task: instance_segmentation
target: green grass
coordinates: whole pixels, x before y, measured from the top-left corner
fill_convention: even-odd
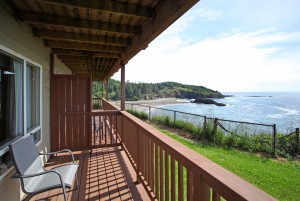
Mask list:
[[[300,199],[300,163],[296,161],[286,161],[282,162],[271,158],[267,158],[244,152],[233,149],[227,149],[213,145],[208,145],[194,142],[164,130],[160,130],[160,131],[188,147],[204,156],[237,175],[278,199],[281,200],[287,200],[291,201]]]

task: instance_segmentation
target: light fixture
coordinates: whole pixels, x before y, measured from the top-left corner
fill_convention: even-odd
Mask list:
[[[8,71],[3,71],[3,74],[10,75],[14,75],[16,73]]]

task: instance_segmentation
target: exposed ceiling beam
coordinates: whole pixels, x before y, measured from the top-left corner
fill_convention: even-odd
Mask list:
[[[57,4],[67,6],[72,8],[74,7],[86,9],[90,9],[108,12],[121,14],[127,16],[131,16],[145,18],[153,18],[154,13],[154,9],[150,7],[143,6],[121,2],[113,0],[87,0],[89,1],[83,0],[79,1],[69,0],[39,0],[40,2],[44,2],[52,4]]]
[[[121,46],[126,46],[130,43],[128,39],[115,37],[99,36],[88,34],[73,33],[60,31],[55,31],[40,29],[35,29],[34,32],[35,35],[41,38],[46,39],[62,40],[67,41],[83,42],[90,43],[105,44]]]
[[[132,39],[132,45],[127,48],[124,54],[122,54],[122,58],[115,65],[105,77],[105,79],[111,77],[119,69],[121,64],[125,64],[138,53],[146,47],[152,41],[183,14],[200,0],[175,0],[177,1],[171,0],[164,0],[159,2],[161,4],[156,6],[156,17],[152,20],[145,21],[141,27],[142,33],[138,36],[134,36]]]
[[[86,61],[82,61],[66,60],[62,60],[63,64],[64,63],[68,66],[87,66],[89,65]],[[113,67],[111,66],[115,63],[113,62],[102,62],[98,63],[92,62],[92,66],[95,67],[99,67],[100,65],[100,69],[102,66]]]
[[[76,28],[101,31],[115,33],[130,35],[135,35],[140,33],[140,28],[135,26],[129,26],[121,24],[103,22],[94,20],[89,20],[60,16],[52,15],[37,13],[22,11],[21,11],[18,13],[21,19],[29,23],[36,24],[42,24],[59,26],[63,27]]]
[[[117,61],[117,59],[113,58],[97,57],[92,57],[92,58],[89,56],[84,56],[68,55],[59,55],[57,56],[59,59],[74,60],[87,60],[91,59],[95,60],[97,59],[103,61],[101,60],[106,61]]]
[[[98,51],[107,52],[122,53],[124,50],[124,48],[116,46],[110,46],[94,44],[90,44],[80,43],[71,42],[53,41],[49,41],[45,40],[45,45],[48,47],[54,48],[73,49],[79,50]]]
[[[54,54],[59,55],[65,55],[80,56],[84,57],[91,56],[89,57],[110,58],[119,58],[120,56],[120,54],[118,53],[112,53],[100,52],[92,51],[94,52],[89,52],[81,50],[62,49],[61,49],[53,48],[52,51]]]

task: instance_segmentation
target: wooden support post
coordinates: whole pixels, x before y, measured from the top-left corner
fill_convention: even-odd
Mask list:
[[[53,105],[53,82],[54,66],[54,53],[51,52],[50,57],[50,146],[52,151],[53,149],[53,143],[54,143],[52,131],[53,131],[53,121],[54,123],[53,116],[54,116],[53,111],[54,106]]]
[[[102,98],[104,98],[104,82],[102,80]]]
[[[125,109],[125,66],[126,65],[122,64],[121,69],[121,111],[124,111]]]
[[[89,110],[89,118],[91,123],[92,119],[93,103],[93,75],[92,66],[90,63],[90,76],[89,80],[90,88],[89,86],[90,92],[91,93],[87,93],[88,97],[87,96],[87,100],[90,100],[90,108],[88,108]],[[92,151],[92,136],[91,136],[87,135],[86,137],[88,141],[89,144],[88,145],[90,148],[91,153]],[[88,126],[88,133],[91,135],[92,133],[92,127],[90,126]]]
[[[106,99],[108,102],[108,79],[106,79]]]

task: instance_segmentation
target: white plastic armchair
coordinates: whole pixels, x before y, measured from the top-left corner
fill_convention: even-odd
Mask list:
[[[39,153],[36,146],[34,142],[33,135],[28,137],[20,140],[13,143],[9,146],[10,154],[17,173],[12,178],[19,178],[21,183],[22,190],[28,195],[24,200],[29,200],[35,195],[52,189],[59,188],[63,188],[64,200],[67,200],[66,192],[66,188],[71,188],[74,177],[76,181],[76,188],[78,187],[78,183],[77,174],[78,164],[75,163],[73,155],[71,151],[66,149],[57,152],[43,153]],[[71,156],[73,163],[64,165],[54,168],[50,170],[45,170],[41,159],[40,155],[50,155],[62,152],[69,152]]]

